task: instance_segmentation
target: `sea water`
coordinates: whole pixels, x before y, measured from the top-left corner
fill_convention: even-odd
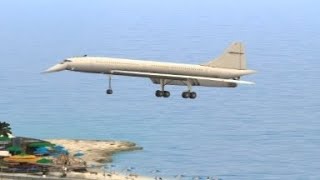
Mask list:
[[[302,1],[212,1],[208,0],[200,1],[149,1],[145,0],[129,1],[33,1],[1,1],[0,6],[0,120],[10,122],[15,135],[39,138],[112,139],[133,141],[145,149],[139,151],[119,154],[114,157],[114,168],[120,171],[129,168],[136,173],[170,177],[177,175],[194,176],[208,176],[226,179],[320,179],[320,129],[320,95],[319,58],[320,40],[319,1]],[[117,76],[113,77],[113,95],[106,96],[107,79],[105,75],[64,72],[53,74],[40,74],[47,68],[68,57],[86,55],[165,61],[198,64],[207,62],[220,54],[232,41],[240,41],[246,44],[247,68],[257,70],[257,74],[243,77],[243,80],[252,81],[257,85],[243,85],[236,88],[216,88],[194,87],[199,97],[194,100],[180,98],[186,87],[166,86],[167,90],[172,91],[169,99],[155,98],[154,93],[159,87],[146,78],[123,77]]]

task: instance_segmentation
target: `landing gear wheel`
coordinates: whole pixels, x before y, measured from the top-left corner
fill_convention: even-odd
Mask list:
[[[106,92],[106,94],[113,94],[113,90],[112,89],[108,89]]]
[[[170,96],[170,92],[168,91],[163,91],[163,97],[168,98]]]
[[[183,98],[189,98],[190,96],[190,92],[183,92],[182,95]]]
[[[108,80],[109,80],[108,86],[109,85],[108,89],[106,90],[106,94],[113,94],[113,91],[111,85],[111,78],[112,80],[111,75],[110,73]]]
[[[195,99],[197,96],[196,92],[191,92],[190,95],[189,99],[190,98],[191,99]]]
[[[162,92],[164,91],[157,90],[155,93],[156,97],[162,97],[164,93]]]

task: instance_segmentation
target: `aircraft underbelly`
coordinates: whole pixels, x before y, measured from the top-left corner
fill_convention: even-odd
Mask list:
[[[214,87],[236,87],[237,85],[238,84],[227,82],[218,82],[206,80],[199,80],[199,84],[200,84],[199,86]]]
[[[193,85],[191,86],[196,86],[213,87],[237,87],[237,84],[233,83],[225,82],[218,82],[207,80],[199,80],[193,79],[195,80],[190,80],[190,83]],[[174,80],[166,79],[165,82],[166,85],[175,85],[186,86],[188,82],[179,80]],[[160,79],[151,78],[152,82],[155,84],[160,84]]]

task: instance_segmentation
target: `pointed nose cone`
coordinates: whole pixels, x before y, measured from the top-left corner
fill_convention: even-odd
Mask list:
[[[42,73],[49,73],[61,71],[66,70],[67,66],[67,64],[59,64],[55,65],[49,68]]]

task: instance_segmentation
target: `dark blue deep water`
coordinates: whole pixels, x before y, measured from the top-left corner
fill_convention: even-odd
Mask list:
[[[146,0],[71,1],[58,0],[52,1],[0,1],[0,120],[10,122],[16,135],[46,138],[114,139],[133,141],[144,147],[143,151],[124,153],[116,156],[113,161],[117,168],[135,167],[135,171],[149,176],[151,171],[158,169],[161,175],[172,176],[179,174],[190,176],[214,176],[224,179],[320,179],[320,58],[320,38],[319,1],[305,0],[280,1],[272,0],[256,1],[246,0],[242,1],[178,0],[150,1]],[[44,75],[39,72],[68,57],[86,54],[91,55],[178,62],[196,64],[206,62],[217,56],[233,41],[241,41],[246,44],[248,67],[259,72],[242,79],[257,82],[252,86],[241,86],[235,89],[207,88],[195,87],[199,97],[195,100],[185,100],[179,96],[187,87],[166,87],[173,95],[168,99],[159,99],[154,96],[154,91],[160,88],[148,79],[128,77],[115,77],[113,83],[114,95],[106,96],[107,77],[100,75],[65,72]]]

